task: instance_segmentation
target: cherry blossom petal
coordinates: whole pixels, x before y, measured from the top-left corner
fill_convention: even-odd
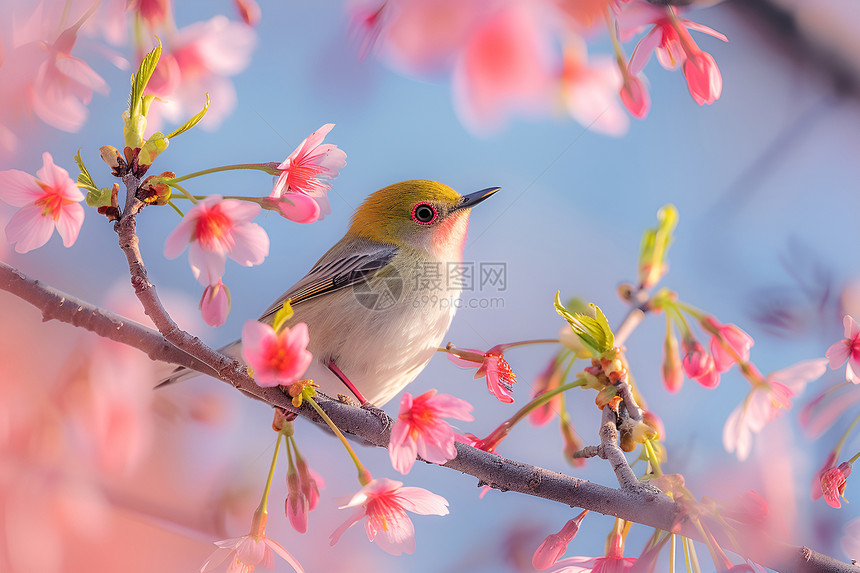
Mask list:
[[[12,206],[17,207],[22,207],[28,204],[34,203],[44,192],[33,176],[25,172],[15,169],[11,170],[0,171],[0,199]]]
[[[50,218],[42,215],[42,208],[35,205],[30,205],[21,208],[13,214],[6,227],[6,237],[10,243],[15,243],[15,251],[23,254],[40,247],[47,243],[53,233],[54,225]]]

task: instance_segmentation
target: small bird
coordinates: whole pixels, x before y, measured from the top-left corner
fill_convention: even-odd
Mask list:
[[[493,187],[463,196],[444,184],[427,180],[410,180],[387,186],[370,195],[356,211],[346,235],[326,252],[306,275],[268,307],[258,320],[270,324],[286,299],[290,300],[294,313],[287,326],[303,322],[307,324],[310,340],[308,348],[315,358],[304,378],[311,378],[326,395],[335,396],[348,388],[363,406],[382,406],[396,395],[420,373],[435,353],[449,328],[456,311],[461,288],[457,275],[460,268],[471,208],[497,192],[499,188]],[[228,355],[241,359],[241,342],[237,341],[221,349]],[[180,367],[163,383],[169,383],[193,373]]]

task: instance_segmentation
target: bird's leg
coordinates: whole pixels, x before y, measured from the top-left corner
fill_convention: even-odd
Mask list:
[[[388,429],[391,424],[391,420],[387,414],[381,409],[369,402],[335,363],[333,360],[329,360],[327,366],[332,373],[344,384],[360,403],[360,407],[374,414],[381,422],[384,429]]]

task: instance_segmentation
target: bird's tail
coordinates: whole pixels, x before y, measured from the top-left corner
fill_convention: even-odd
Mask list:
[[[202,373],[190,367],[181,366],[172,369],[159,378],[159,383],[155,386],[158,388],[184,380]],[[237,340],[219,349],[220,352],[229,356],[232,358],[241,359],[241,341]],[[199,365],[203,366],[202,361]]]

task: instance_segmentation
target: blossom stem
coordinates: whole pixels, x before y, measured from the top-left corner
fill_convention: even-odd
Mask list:
[[[669,562],[668,573],[675,573],[676,570],[675,561],[677,546],[677,534],[672,533],[670,537],[670,553]]]
[[[311,396],[305,398],[319,415],[326,423],[340,440],[350,456],[358,471],[358,480],[362,486],[367,485],[372,479],[370,472],[364,467],[340,430],[336,425],[320,406],[316,402]]]
[[[181,176],[165,181],[171,185],[174,183],[183,181],[204,175],[232,170],[258,170],[266,172],[272,175],[276,175],[280,172],[276,168],[274,163],[263,163],[259,164],[237,164],[217,167],[206,169]]]
[[[518,410],[515,414],[501,424],[485,438],[479,441],[476,447],[486,451],[493,451],[498,445],[509,433],[515,425],[531,413],[531,412],[547,403],[555,396],[570,389],[585,385],[586,382],[584,378],[579,378],[573,382],[545,392],[537,396]]]
[[[857,424],[860,420],[860,415],[858,415],[852,422],[843,434],[835,446],[833,450],[834,459],[838,459],[839,454],[847,439]],[[851,462],[852,463],[857,456],[855,455]]]
[[[197,198],[194,196],[183,187],[175,183],[175,180],[168,183],[171,187],[175,188],[181,192],[185,198],[189,200],[194,204],[198,202]]]
[[[255,512],[251,530],[253,532],[261,531],[265,524],[265,520],[267,515],[267,503],[270,490],[276,466],[281,442],[282,432],[278,432],[274,451],[272,461],[263,494],[259,505]]]
[[[168,205],[174,209],[181,217],[184,217],[184,213],[171,201],[168,201]]]
[[[618,38],[617,23],[611,17],[608,11],[605,11],[604,16],[612,43],[616,58],[617,65],[622,76],[625,87],[629,83],[630,75],[627,64],[625,54]]]
[[[858,458],[860,458],[860,451],[858,451],[855,455],[851,457],[848,461],[849,464],[853,465]]]

